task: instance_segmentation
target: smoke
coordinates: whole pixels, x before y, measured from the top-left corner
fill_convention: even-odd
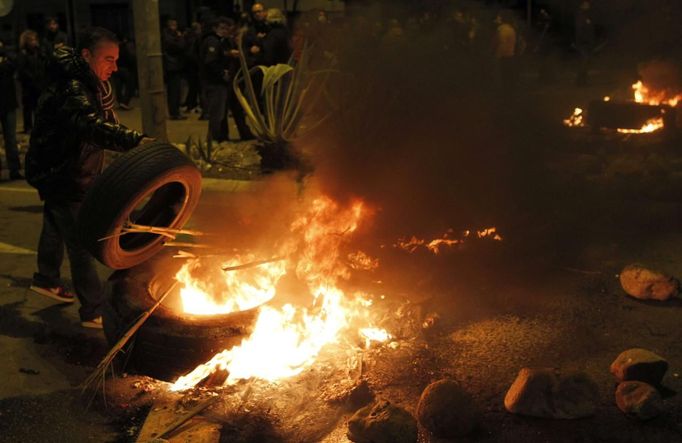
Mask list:
[[[458,41],[458,25],[442,18],[425,24],[384,20],[385,26],[377,28],[377,18],[353,19],[328,40],[338,42],[335,50],[338,73],[332,77],[328,86],[334,111],[324,127],[302,144],[313,154],[316,167],[315,178],[323,191],[343,200],[357,195],[379,208],[376,230],[388,236],[437,235],[449,228],[457,230],[512,223],[515,211],[526,205],[534,186],[534,177],[540,172],[537,139],[549,122],[535,113],[532,104],[514,77],[515,71],[505,76],[492,55],[490,41],[493,15],[480,13],[478,36],[467,42]]]

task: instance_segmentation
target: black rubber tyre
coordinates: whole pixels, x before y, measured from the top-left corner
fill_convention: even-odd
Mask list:
[[[162,304],[140,328],[133,339],[129,353],[123,357],[129,365],[126,369],[168,381],[174,381],[180,376],[189,372],[198,365],[207,361],[219,352],[237,345],[250,334],[258,312],[257,308],[236,313],[206,317],[189,315],[178,316],[174,310]],[[103,310],[104,332],[110,344],[114,345],[144,311],[154,304],[156,300],[172,283],[174,277],[182,262],[170,259],[168,255],[163,254],[137,267],[112,273],[107,285],[107,296]]]
[[[143,225],[159,227],[181,228],[187,221],[198,203],[201,191],[201,174],[192,161],[176,148],[166,143],[159,142],[141,146],[124,154],[113,162],[95,182],[87,194],[81,207],[79,217],[79,227],[82,243],[89,252],[104,264],[113,269],[129,268],[145,261],[159,252],[167,238],[156,234],[132,234],[120,235],[122,227],[127,220]]]

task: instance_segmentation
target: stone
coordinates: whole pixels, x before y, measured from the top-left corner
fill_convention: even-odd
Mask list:
[[[652,300],[665,301],[678,295],[679,289],[679,282],[674,278],[657,271],[654,271],[638,265],[628,265],[620,272],[620,282],[625,292],[632,297],[643,300]]]
[[[420,424],[433,435],[440,438],[451,438],[463,436],[470,433],[477,424],[479,417],[478,409],[470,395],[455,381],[446,379],[435,382],[425,388],[420,398],[417,409],[417,417]]]
[[[616,377],[618,381],[641,381],[656,386],[660,384],[668,368],[668,362],[662,357],[649,350],[638,348],[632,348],[621,353],[612,363],[610,367],[610,372]]]
[[[616,403],[620,410],[630,417],[635,418],[642,421],[651,419],[656,417],[662,413],[664,408],[662,399],[660,393],[652,386],[646,383],[638,381],[626,381],[619,384],[616,390],[615,396]]]
[[[355,443],[416,443],[418,436],[417,422],[411,414],[404,409],[394,405],[387,401],[379,401],[357,411],[348,422],[348,438]]]
[[[597,385],[587,374],[580,372],[572,372],[562,376],[557,370],[550,368],[522,368],[508,391],[504,400],[505,408],[511,413],[536,417],[564,419],[575,419],[594,415],[599,398],[599,390]]]

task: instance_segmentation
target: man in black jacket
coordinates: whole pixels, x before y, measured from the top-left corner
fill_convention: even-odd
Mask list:
[[[223,40],[228,37],[235,23],[230,19],[225,17],[218,17],[211,25],[212,32],[204,37],[200,50],[200,73],[202,82],[204,86],[207,111],[209,119],[208,135],[211,140],[218,143],[228,140],[228,128],[226,118],[226,108],[228,97],[228,86],[230,82],[229,59],[224,50]]]
[[[77,214],[86,192],[103,168],[104,149],[126,151],[138,145],[144,136],[119,124],[113,110],[113,93],[108,80],[117,67],[119,48],[116,35],[102,28],[90,28],[80,36],[78,50],[66,47],[56,49],[48,65],[48,78],[52,81],[39,100],[35,124],[26,158],[26,180],[37,189],[44,203],[43,226],[38,247],[38,271],[34,274],[31,289],[35,292],[62,302],[74,302],[74,296],[61,285],[60,271],[65,243],[70,263],[73,285],[81,306],[79,311],[83,327],[101,328],[100,306],[102,297],[102,287],[91,256],[80,244],[76,227]]]
[[[180,113],[181,87],[183,74],[185,67],[186,45],[185,39],[178,29],[178,22],[174,19],[168,19],[162,34],[163,64],[167,93],[168,108],[171,120],[183,120],[187,118]]]
[[[15,80],[14,82],[15,65],[5,52],[4,44],[0,40],[0,92],[0,123],[2,127],[4,146],[10,176],[10,180],[17,180],[23,178],[20,173],[20,164],[16,138],[16,112],[17,106]]]

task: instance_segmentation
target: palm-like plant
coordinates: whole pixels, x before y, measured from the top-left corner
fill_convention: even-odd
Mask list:
[[[260,143],[259,150],[262,168],[266,170],[292,168],[299,168],[303,166],[301,152],[294,152],[294,141],[324,121],[328,115],[319,116],[315,122],[309,122],[304,129],[301,122],[307,116],[306,111],[314,108],[323,95],[324,85],[329,71],[310,72],[308,68],[308,51],[305,47],[299,61],[294,65],[290,59],[289,64],[279,64],[271,66],[255,66],[249,69],[243,51],[241,33],[239,40],[241,68],[235,76],[233,83],[235,94],[244,110],[247,121],[254,135]],[[256,92],[252,77],[260,71],[262,75],[262,84],[260,90]]]

